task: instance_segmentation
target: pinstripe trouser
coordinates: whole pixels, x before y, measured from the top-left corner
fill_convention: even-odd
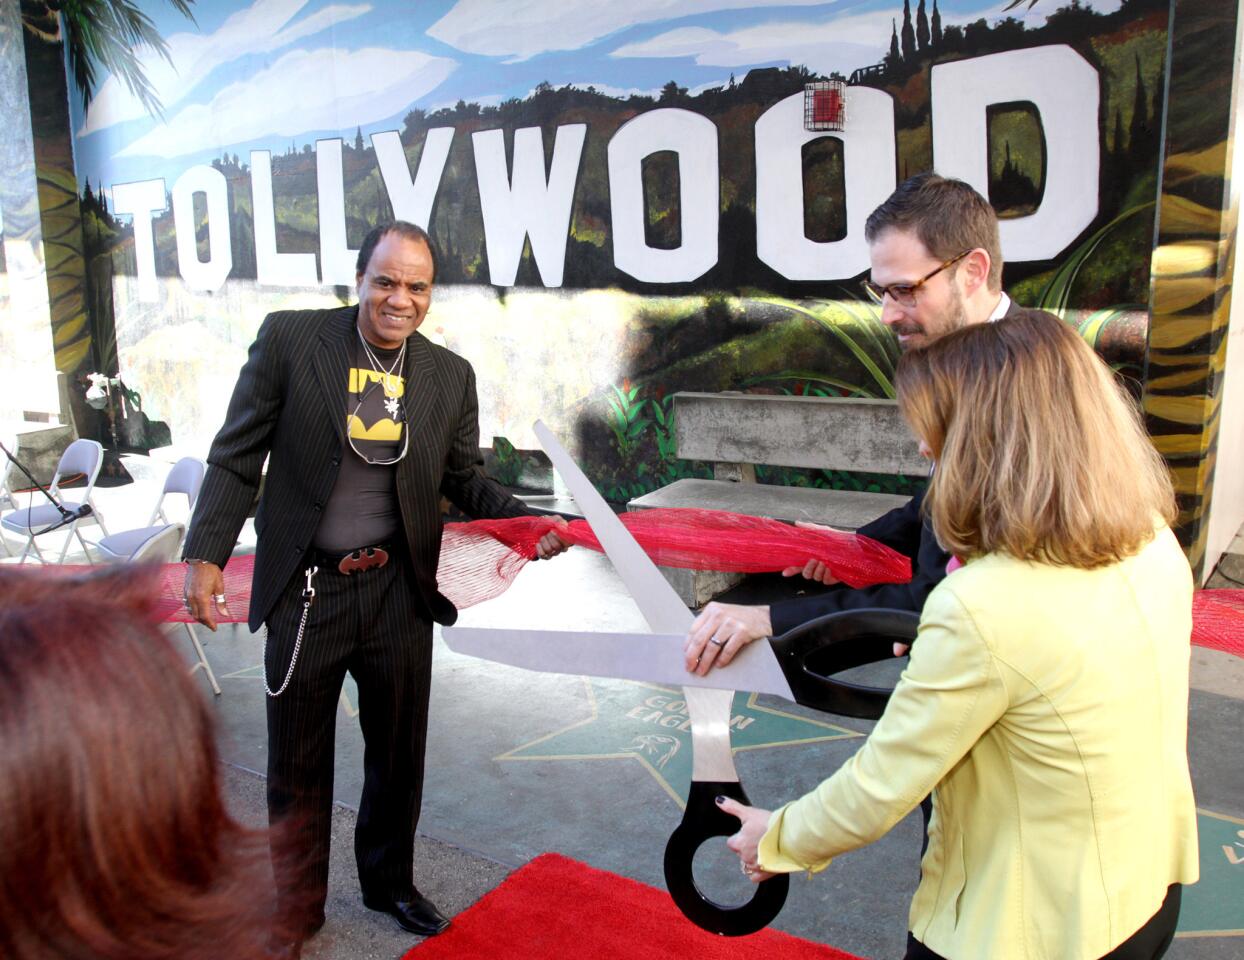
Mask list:
[[[298,660],[286,691],[267,700],[268,756],[267,800],[273,833],[273,862],[282,909],[305,918],[310,927],[322,918],[327,889],[334,768],[335,723],[340,692],[347,670],[358,684],[360,726],[364,737],[364,783],[355,830],[355,852],[360,884],[367,895],[409,901],[413,892],[413,843],[421,802],[431,662],[432,626],[417,597],[408,559],[397,549],[386,566],[346,576],[325,564],[314,579],[316,595],[309,613]],[[270,688],[278,689],[288,671],[303,607],[304,572],[299,569],[269,617],[265,668]]]

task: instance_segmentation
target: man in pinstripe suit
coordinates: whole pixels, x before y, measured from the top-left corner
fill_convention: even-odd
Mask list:
[[[292,940],[289,956],[323,924],[328,870],[336,703],[347,670],[358,683],[365,777],[355,836],[356,860],[366,906],[392,914],[403,928],[425,936],[441,932],[449,923],[413,885],[413,841],[421,801],[433,621],[453,623],[458,611],[437,591],[436,574],[441,538],[440,496],[444,495],[473,517],[510,517],[531,512],[479,470],[477,402],[473,370],[466,361],[416,333],[429,307],[436,265],[430,239],[420,227],[398,221],[372,230],[359,250],[357,307],[272,313],[264,320],[234,389],[225,424],[217,435],[185,548],[187,608],[201,622],[215,630],[217,608],[225,608],[222,571],[256,495],[265,456],[270,461],[254,524],[258,537],[249,620],[252,631],[267,624],[264,659],[269,748],[268,801],[271,822],[293,824],[292,842],[273,847],[282,925]],[[567,546],[551,533],[539,545],[539,556],[550,557]]]

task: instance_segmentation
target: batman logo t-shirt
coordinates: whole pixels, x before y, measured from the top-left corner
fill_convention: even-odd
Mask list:
[[[343,553],[362,547],[388,542],[396,536],[401,523],[396,491],[396,465],[373,462],[394,460],[402,453],[405,424],[403,408],[406,385],[400,366],[390,375],[376,369],[360,342],[356,342],[346,385],[345,422],[346,438],[336,481],[324,508],[313,542],[319,550]],[[395,366],[400,350],[371,349],[385,369]]]
[[[349,372],[346,430],[355,448],[369,460],[391,460],[402,450],[402,432],[404,425],[402,406],[405,393],[405,380],[400,369],[395,369],[391,375],[384,371],[394,366],[401,352],[371,347],[383,370],[375,369],[361,343],[356,343],[354,363]]]

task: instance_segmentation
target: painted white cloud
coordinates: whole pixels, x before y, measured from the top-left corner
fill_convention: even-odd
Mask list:
[[[610,53],[611,57],[626,58],[642,58],[646,57],[663,58],[698,56],[710,50],[722,49],[728,42],[723,34],[707,28],[699,27],[685,27],[666,32],[640,42],[623,45]]]
[[[565,0],[511,0],[503,5],[491,0],[459,0],[456,4],[427,31],[429,35],[464,52],[524,60],[549,51],[577,49],[624,28],[646,23],[726,10],[823,5],[827,0],[629,0],[580,0],[569,16]]]
[[[316,130],[348,130],[392,116],[440,85],[458,65],[453,61],[416,52],[369,48],[348,52],[337,49],[299,50],[284,55],[269,68],[219,91],[209,103],[190,105],[119,152],[118,156],[153,156],[171,158],[242,143],[267,136],[289,137]]]
[[[838,18],[824,23],[794,22],[775,22],[723,32],[700,27],[678,28],[640,42],[625,45],[612,52],[610,56],[622,58],[655,58],[694,57],[697,65],[735,68],[773,62],[803,64],[819,74],[835,70],[845,73],[879,61],[888,47],[891,15],[885,12]]]
[[[229,16],[219,28],[211,34],[179,33],[166,38],[171,64],[148,47],[136,51],[142,68],[166,113],[187,96],[216,68],[246,55],[272,52],[337,25],[364,15],[373,8],[368,4],[327,6],[296,22],[290,23],[307,4],[309,0],[256,0],[252,5]],[[88,106],[85,122],[78,135],[83,136],[125,121],[146,117],[148,112],[117,76],[109,74]]]

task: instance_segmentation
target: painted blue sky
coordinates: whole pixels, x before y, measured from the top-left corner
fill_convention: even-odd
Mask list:
[[[188,167],[230,151],[246,159],[249,149],[284,150],[323,137],[397,129],[412,106],[431,110],[463,100],[487,104],[528,95],[539,82],[591,86],[610,94],[653,93],[671,79],[693,90],[742,78],[750,68],[802,63],[818,73],[844,72],[878,61],[889,47],[891,17],[902,17],[902,0],[507,0],[198,0],[193,24],[158,0],[139,0],[169,44],[172,64],[151,53],[144,57],[147,74],[164,106],[164,120],[151,119],[115,77],[103,81],[85,114],[74,98],[78,176],[104,185],[163,176],[169,184]],[[1006,0],[937,0],[944,25],[1001,17]],[[1037,27],[1061,2],[1045,0],[1032,10],[1012,12]],[[1095,10],[1110,12],[1120,0],[1091,0]]]

